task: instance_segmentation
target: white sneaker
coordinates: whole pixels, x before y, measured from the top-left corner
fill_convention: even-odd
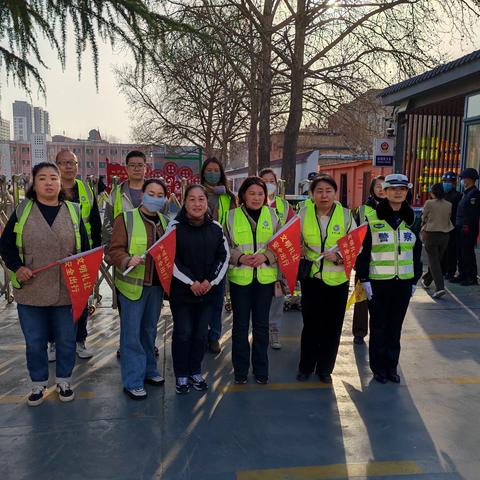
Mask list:
[[[66,382],[61,382],[57,384],[56,390],[59,396],[59,400],[63,402],[69,402],[74,400],[75,396],[75,395],[70,385],[70,383]]]
[[[279,336],[278,332],[270,332],[270,345],[272,349],[281,349],[282,347],[282,345],[279,340]]]
[[[31,393],[27,399],[27,404],[30,406],[37,406],[44,402],[45,396],[45,390],[46,390],[45,386],[34,386],[32,389]]]
[[[147,393],[145,389],[144,388],[130,389],[124,388],[124,392],[132,399],[137,400],[142,400],[146,398],[147,398]]]
[[[79,358],[83,359],[87,359],[93,357],[93,352],[86,348],[85,343],[86,342],[77,342],[76,345],[76,352]]]
[[[49,362],[55,362],[56,360],[56,350],[55,343],[53,342],[48,345],[47,353]]]
[[[446,293],[447,292],[443,289],[437,291],[432,294],[432,298],[437,299],[445,295]]]

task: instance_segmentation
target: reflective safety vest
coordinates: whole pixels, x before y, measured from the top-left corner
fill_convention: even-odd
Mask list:
[[[374,208],[368,205],[364,204],[359,207],[358,211],[360,224],[363,224],[366,220],[368,216],[375,212]]]
[[[369,274],[369,279],[380,280],[392,279],[397,277],[401,279],[412,279],[414,275],[413,250],[416,240],[416,236],[403,220],[396,231],[385,220],[379,220],[376,211],[367,217],[371,232],[372,242],[371,256]]]
[[[78,179],[76,179],[79,197],[79,202],[81,206],[81,213],[83,222],[88,235],[90,247],[90,249],[93,245],[91,235],[90,214],[93,206],[94,200],[94,194],[90,186],[82,181]]]
[[[275,211],[277,215],[280,225],[283,226],[285,225],[289,210],[289,205],[287,201],[281,197],[277,195],[276,197],[275,195]]]
[[[255,245],[253,235],[252,226],[241,206],[230,211],[227,225],[230,235],[235,247],[246,255],[255,253]],[[255,234],[256,238],[256,253],[262,253],[266,251],[268,242],[277,229],[278,223],[274,210],[266,206],[263,206],[258,220]],[[229,281],[242,286],[248,285],[252,283],[254,276],[254,268],[241,264],[237,266],[229,265],[228,276]],[[263,264],[256,269],[256,277],[259,283],[264,284],[269,284],[275,282],[278,276],[278,268]]]
[[[123,196],[123,189],[128,187],[128,182],[124,182],[121,184],[116,186],[111,192],[111,200],[113,207],[114,220],[118,215],[124,212],[134,208],[129,197],[127,197],[130,203],[130,207],[124,209],[122,198]]]
[[[352,215],[350,210],[342,207],[340,203],[336,202],[326,230],[326,237],[322,238],[321,230],[317,216],[314,202],[305,202],[305,205],[300,212],[301,225],[306,257],[313,262],[310,273],[311,278],[315,277],[320,278],[328,285],[335,286],[342,284],[348,281],[343,265],[338,265],[324,258],[317,260],[321,253],[335,246],[338,240],[348,232],[352,224]]]
[[[128,252],[130,256],[140,256],[144,255],[148,247],[147,242],[147,233],[144,221],[138,208],[123,213],[128,239]],[[127,275],[123,275],[118,269],[115,269],[115,286],[127,299],[134,301],[140,299],[143,289],[145,270],[145,264],[140,264],[131,270]],[[162,214],[158,213],[161,224],[165,232],[168,222]]]
[[[16,234],[16,245],[22,262],[24,261],[23,234],[24,227],[29,217],[34,201],[30,199],[26,199],[18,205],[15,212],[16,212],[17,221],[14,226],[14,231]],[[79,204],[68,201],[64,201],[65,205],[66,205],[70,215],[75,234],[75,243],[76,253],[81,252],[81,237],[80,230],[81,208]],[[11,272],[11,279],[12,285],[16,288],[22,287],[14,272]]]
[[[227,223],[228,219],[229,212],[231,204],[231,197],[227,194],[221,194],[218,198],[218,222],[223,226]]]

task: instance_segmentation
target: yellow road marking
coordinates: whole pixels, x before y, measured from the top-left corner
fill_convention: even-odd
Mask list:
[[[15,404],[22,403],[26,402],[28,395],[7,395],[0,398],[0,405],[11,404]],[[79,399],[90,400],[96,398],[96,393],[91,391],[86,391],[82,392],[75,392],[75,400]],[[45,401],[59,401],[57,393],[49,392],[48,391]]]
[[[264,385],[256,384],[247,384],[243,385],[239,384],[233,384],[219,387],[223,393],[247,392],[252,391],[261,391],[268,390],[272,391],[289,390],[318,389],[320,388],[325,389],[329,389],[333,387],[331,385],[320,382],[293,382],[291,383],[272,383]]]
[[[339,464],[319,466],[302,467],[280,468],[260,470],[242,471],[236,473],[236,480],[309,480],[330,479],[360,477],[391,476],[412,475],[424,473],[422,469],[418,463],[413,461],[400,461],[396,462],[380,462]]]

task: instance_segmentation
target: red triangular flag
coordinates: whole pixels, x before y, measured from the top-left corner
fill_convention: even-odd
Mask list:
[[[343,260],[346,276],[349,277],[352,269],[354,266],[359,252],[365,237],[367,230],[368,224],[364,223],[350,232],[336,242]]]
[[[173,271],[176,249],[176,229],[171,229],[164,234],[159,240],[148,249],[148,253],[153,257],[154,261],[161,284],[165,292],[168,294],[170,293],[170,287]]]
[[[272,237],[268,243],[268,248],[276,253],[279,266],[286,280],[290,290],[293,294],[295,286],[299,265],[301,252],[300,221],[299,217],[294,217]]]
[[[61,266],[67,288],[72,302],[73,318],[75,322],[80,318],[96,283],[98,273],[103,256],[104,248],[103,246],[79,254],[68,257],[59,261]]]

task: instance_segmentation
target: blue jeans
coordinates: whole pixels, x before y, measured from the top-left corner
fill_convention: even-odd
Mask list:
[[[213,300],[213,309],[209,324],[208,341],[219,340],[221,336],[222,328],[222,316],[224,304],[225,283],[226,283],[225,276],[218,286],[215,296]]]
[[[82,314],[77,322],[77,329],[76,342],[85,342],[88,335],[87,329],[88,313],[88,307],[86,307],[82,313]],[[49,343],[55,343],[55,338],[54,333],[52,328],[49,333],[49,340],[48,338]]]
[[[215,306],[215,300],[211,298],[211,301],[193,303],[170,301],[170,305],[173,319],[172,352],[174,373],[176,377],[186,377],[201,374],[201,365],[205,351],[208,334],[208,323],[212,316]]]
[[[75,364],[76,346],[76,337],[77,325],[73,321],[71,305],[63,306],[40,307],[18,304],[17,308],[21,326],[26,342],[26,350],[27,366],[32,382],[43,385],[47,384],[49,374],[47,350],[47,344],[50,331],[53,332],[56,343],[56,384],[62,380],[69,381]]]
[[[154,349],[157,330],[157,325],[160,315],[163,293],[161,286],[144,286],[140,299],[135,301],[129,300],[119,292],[118,298],[120,305],[120,357],[122,381],[125,389],[136,389],[144,387],[144,380],[159,375]]]

